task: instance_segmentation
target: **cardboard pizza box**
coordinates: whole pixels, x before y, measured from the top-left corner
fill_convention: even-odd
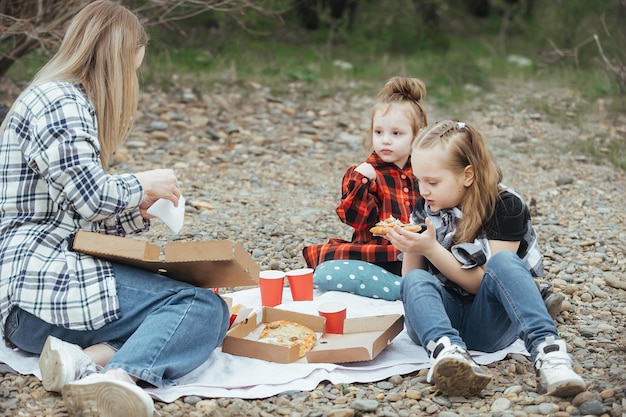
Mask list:
[[[263,307],[261,312],[260,323],[257,317],[257,314],[253,314],[228,331],[222,345],[222,352],[280,363],[290,363],[299,360],[299,346],[295,346],[289,347],[270,344],[247,338],[252,333],[259,330],[267,323],[278,320],[286,320],[296,322],[307,326],[317,334],[321,334],[323,332],[326,319],[324,317],[316,316],[267,307]]]
[[[162,247],[149,242],[133,238],[116,236],[80,230],[76,233],[72,243],[73,250],[83,253],[132,266],[164,275],[174,279],[190,283],[199,287],[210,288],[251,286],[258,285],[259,266],[240,244],[225,240],[180,242],[167,243]]]
[[[400,314],[383,315],[352,318],[347,318],[344,322],[344,334],[325,334],[312,350],[307,353],[306,358],[309,363],[318,363],[323,362],[338,363],[368,361],[373,359],[381,353],[404,328],[404,316]]]
[[[366,361],[373,359],[388,346],[397,335],[402,331],[404,326],[403,315],[397,314],[352,318],[346,319],[344,323],[344,335],[323,334],[326,319],[322,317],[267,307],[262,308],[260,321],[255,314],[228,331],[222,346],[222,352],[280,363],[289,363],[298,361],[312,363],[336,363]],[[313,330],[318,337],[314,348],[306,354],[305,358],[299,359],[299,346],[287,347],[265,343],[248,337],[266,324],[276,320],[284,320],[293,321],[307,326]]]

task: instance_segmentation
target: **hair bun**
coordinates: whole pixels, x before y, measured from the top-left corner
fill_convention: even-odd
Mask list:
[[[420,103],[426,97],[426,88],[424,82],[417,78],[405,77],[396,76],[388,80],[378,94],[378,98],[381,99],[385,97],[390,101],[395,101],[399,98]]]

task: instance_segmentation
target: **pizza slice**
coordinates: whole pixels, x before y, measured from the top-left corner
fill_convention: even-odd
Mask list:
[[[308,327],[298,323],[285,320],[277,320],[266,324],[259,336],[259,341],[289,347],[299,345],[299,358],[304,357],[306,353],[314,347],[316,340],[316,336],[314,331]]]
[[[418,232],[422,231],[422,227],[420,225],[408,224],[403,224],[400,220],[391,216],[384,220],[378,222],[376,225],[369,229],[372,234],[378,236],[384,236],[392,229],[397,225],[409,231],[414,232]]]

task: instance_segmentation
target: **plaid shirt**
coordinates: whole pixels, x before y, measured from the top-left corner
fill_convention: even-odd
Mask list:
[[[0,276],[0,317],[3,327],[11,308],[18,306],[49,323],[77,330],[94,330],[120,316],[114,276],[109,262],[73,251],[67,246],[76,230],[83,229],[110,234],[125,235],[148,229],[149,223],[142,218],[138,207],[144,192],[137,178],[131,174],[107,175],[99,159],[99,146],[95,111],[81,86],[63,82],[50,82],[30,87],[19,97],[11,113],[5,130],[0,137]]]
[[[374,224],[391,216],[408,224],[413,207],[419,196],[417,181],[413,176],[409,158],[403,169],[398,168],[395,164],[383,162],[376,153],[372,153],[366,161],[372,165],[377,173],[376,180],[372,181],[355,170],[356,165],[349,168],[344,175],[342,183],[342,199],[336,211],[341,221],[355,229],[350,242],[337,238],[331,238],[328,243],[309,246],[303,249],[303,256],[307,265],[313,268],[325,260],[340,259],[357,259],[372,263],[382,263],[398,261],[399,251],[383,237],[373,236],[369,230]]]

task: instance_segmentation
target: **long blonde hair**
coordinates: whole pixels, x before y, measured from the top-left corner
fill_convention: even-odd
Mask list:
[[[418,136],[412,147],[412,152],[417,152],[421,149],[429,149],[438,147],[446,152],[447,168],[456,173],[463,172],[468,165],[474,168],[474,181],[469,187],[465,196],[459,207],[463,214],[457,225],[454,239],[455,243],[471,242],[475,239],[480,228],[486,225],[489,220],[494,216],[496,202],[502,190],[499,185],[502,180],[502,172],[480,132],[470,125],[453,120],[438,121],[422,131]]]
[[[72,20],[57,52],[49,62],[45,64],[33,79],[32,84],[58,80],[82,84],[95,108],[98,124],[98,137],[101,149],[100,158],[104,166],[107,166],[117,148],[128,136],[136,116],[138,100],[138,82],[135,64],[138,50],[149,41],[144,28],[137,17],[125,7],[109,0],[97,0],[83,8]]]
[[[427,115],[422,105],[422,101],[426,96],[426,88],[424,82],[416,78],[398,76],[388,80],[377,94],[371,114],[370,123],[365,142],[367,148],[371,151],[373,148],[372,138],[373,132],[373,122],[375,114],[381,110],[385,115],[389,110],[392,104],[401,104],[406,106],[407,114],[411,122],[414,138],[423,127],[427,126]]]

